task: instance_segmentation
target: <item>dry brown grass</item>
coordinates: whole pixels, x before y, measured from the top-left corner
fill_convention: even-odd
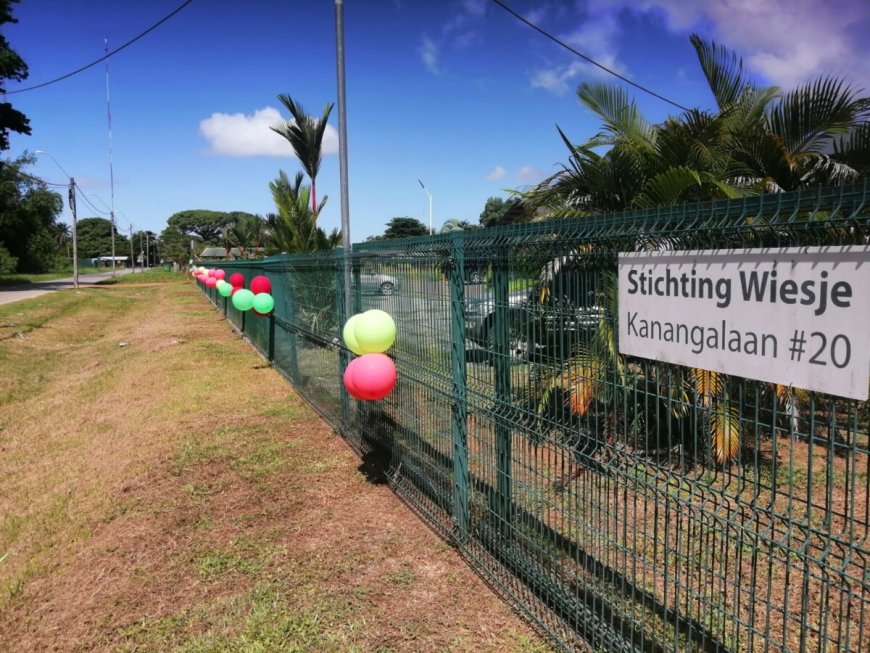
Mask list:
[[[462,562],[455,552],[424,527],[386,487],[368,483],[351,451],[225,323],[189,284],[60,293],[0,308],[0,609],[0,650],[19,651],[521,651],[549,649]]]

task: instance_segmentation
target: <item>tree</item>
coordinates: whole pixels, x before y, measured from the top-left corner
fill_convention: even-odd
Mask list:
[[[391,239],[411,237],[429,235],[429,228],[419,220],[415,218],[407,217],[394,217],[388,222],[387,227],[383,235],[383,239]]]
[[[319,171],[322,155],[322,141],[331,111],[335,104],[327,103],[319,120],[306,114],[301,104],[293,100],[289,95],[281,94],[277,97],[293,117],[293,121],[286,121],[270,128],[288,140],[301,164],[311,180],[311,213],[317,212],[316,191],[316,177]]]
[[[28,77],[28,68],[26,64],[16,52],[10,48],[9,44],[5,37],[0,32],[0,93],[5,95],[6,91],[4,80],[22,81]],[[11,103],[4,102],[0,104],[0,152],[9,149],[9,130],[29,135],[31,131],[28,118],[22,113],[12,107]],[[19,22],[12,15],[12,5],[19,0],[0,0],[0,28],[3,24]]]
[[[267,225],[261,216],[240,212],[233,212],[229,215],[234,220],[225,233],[227,241],[230,245],[239,249],[242,258],[249,258],[249,250],[261,247],[267,234]]]
[[[222,237],[225,229],[233,220],[227,212],[204,210],[188,210],[175,213],[167,221],[168,226],[173,228],[190,237],[194,236],[205,243],[214,244],[224,244]]]
[[[111,241],[112,225],[110,220],[98,217],[90,217],[78,221],[77,226],[78,252],[80,258],[97,258],[103,256],[111,256]],[[116,233],[115,238],[117,256],[124,256],[119,252],[125,252],[129,250],[130,242],[128,238],[120,233]]]
[[[177,228],[168,225],[161,233],[159,237],[161,255],[165,260],[182,264],[186,264],[190,257],[190,238],[184,233]]]
[[[0,167],[0,244],[3,248],[0,257],[3,261],[2,267],[8,270],[13,266],[17,271],[35,273],[49,271],[54,265],[57,246],[56,224],[63,207],[63,201],[61,195],[50,190],[41,182],[23,173],[22,167],[33,163],[33,157],[25,155],[13,161],[5,161]]]
[[[553,216],[623,210],[797,189],[818,184],[838,184],[856,180],[868,159],[870,100],[837,78],[823,76],[782,95],[776,87],[758,87],[749,77],[740,58],[728,49],[693,35],[691,40],[717,105],[717,112],[692,109],[656,125],[648,122],[621,86],[599,82],[580,84],[577,93],[581,103],[602,118],[601,132],[579,145],[573,144],[561,129],[557,129],[571,156],[563,169],[522,195],[524,201],[535,207],[544,207]],[[609,148],[602,154],[595,150]]]
[[[308,252],[326,248],[330,240],[316,224],[319,215],[329,198],[325,196],[313,212],[309,205],[310,187],[303,184],[303,172],[298,172],[292,184],[283,169],[278,178],[269,184],[278,213],[268,216],[267,223],[274,246],[280,251],[289,253]]]
[[[487,199],[484,209],[480,215],[480,224],[485,227],[493,226],[500,221],[507,207],[504,199],[497,197],[491,197]]]

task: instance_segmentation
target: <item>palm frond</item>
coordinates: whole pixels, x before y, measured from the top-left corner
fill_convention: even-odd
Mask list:
[[[733,105],[750,89],[754,88],[746,73],[742,59],[734,52],[723,46],[712,41],[707,41],[701,38],[696,34],[692,34],[690,40],[696,52],[702,69],[720,110],[724,110]]]
[[[647,150],[655,148],[656,130],[641,114],[635,101],[630,99],[625,89],[619,86],[602,82],[583,82],[578,87],[577,94],[580,102],[596,113],[604,122],[605,130],[613,136],[611,143],[629,143]],[[603,143],[607,139],[601,139]]]
[[[832,76],[823,76],[804,84],[784,95],[769,113],[768,122],[770,131],[779,136],[790,153],[794,155],[801,152],[822,153],[829,150],[836,136],[843,136],[870,118],[870,102],[858,96],[858,91],[843,80]]]
[[[710,417],[710,421],[714,459],[717,464],[726,464],[732,461],[739,455],[741,434],[740,429],[740,418],[736,408],[727,404],[713,411]]]
[[[713,403],[715,398],[719,398],[724,393],[724,382],[721,376],[718,372],[696,368],[692,368],[689,376],[689,380],[697,396],[700,400],[702,406],[709,408]]]

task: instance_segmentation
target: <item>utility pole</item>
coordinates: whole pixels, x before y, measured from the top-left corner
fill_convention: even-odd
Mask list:
[[[79,280],[77,256],[77,225],[76,194],[76,187],[74,178],[70,176],[69,191],[69,204],[72,217],[72,236],[73,246],[72,253],[73,275],[74,288],[79,289]]]
[[[341,219],[342,242],[344,263],[344,290],[345,314],[348,319],[352,314],[351,295],[351,253],[348,188],[347,137],[345,86],[344,20],[344,13],[343,0],[335,0],[336,33],[337,75],[339,124],[339,148]]]
[[[133,226],[131,223],[130,228],[130,242],[131,264],[131,268],[132,272],[135,272],[135,260],[134,256],[133,233]]]
[[[146,268],[151,268],[150,251],[150,244],[149,233],[145,230],[146,244]]]

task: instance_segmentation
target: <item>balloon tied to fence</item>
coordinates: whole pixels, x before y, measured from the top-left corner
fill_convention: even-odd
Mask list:
[[[235,273],[229,276],[229,282],[221,280],[216,281],[218,292],[224,297],[231,297],[231,301],[234,308],[242,312],[251,310],[259,316],[268,316],[274,309],[275,302],[271,293],[272,289],[270,280],[264,276],[257,276],[252,278],[248,289],[244,288],[245,278],[241,273]]]
[[[397,375],[395,366],[390,357],[384,354],[394,343],[396,336],[396,326],[391,316],[382,310],[374,309],[354,316],[345,323],[342,333],[345,344],[358,357],[351,361],[345,371],[343,379],[346,388],[352,397],[363,400],[379,400],[387,396],[395,387]]]

